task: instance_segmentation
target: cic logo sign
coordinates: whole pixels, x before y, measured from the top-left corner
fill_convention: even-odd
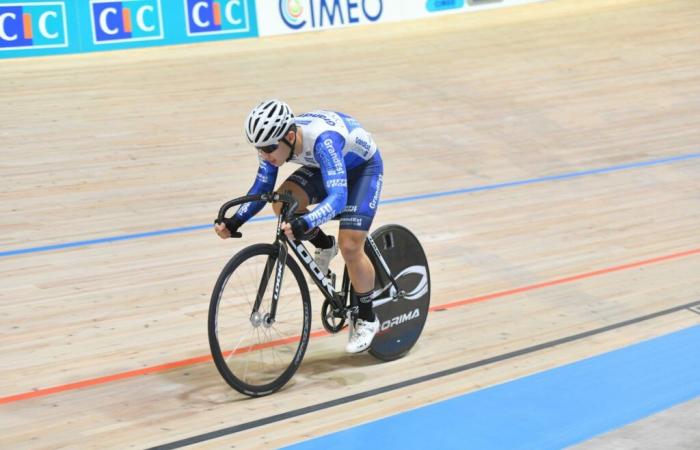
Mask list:
[[[121,42],[128,42],[163,39],[163,24],[160,0],[124,0],[120,1],[102,0],[90,0],[91,16],[93,32],[93,44],[103,44]]]
[[[0,4],[0,50],[32,49],[64,47],[68,47],[68,39],[66,19],[66,7],[63,1],[48,1],[39,3],[20,2]]]
[[[249,13],[248,10],[248,0],[185,0],[185,7],[188,36],[238,33],[250,31]]]

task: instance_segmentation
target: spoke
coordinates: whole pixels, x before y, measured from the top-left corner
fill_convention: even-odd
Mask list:
[[[245,311],[245,305],[241,302],[235,302],[236,299],[243,299],[247,302],[249,311],[252,311],[252,304],[249,299],[247,293],[245,289],[245,284],[241,278],[238,274],[237,270],[228,281],[232,284],[231,289],[235,292],[230,296],[226,296],[224,299],[226,303],[238,309]]]
[[[277,327],[273,326],[271,328],[283,341],[292,336],[289,336],[282,334],[280,330]]]
[[[260,349],[259,353],[258,351],[260,363],[259,368],[260,366],[260,370],[262,373],[262,368],[264,367],[264,363],[263,356],[264,349]],[[260,337],[260,329],[257,329],[258,333],[258,342],[260,342],[262,341]]]
[[[226,364],[227,362],[227,365],[232,356],[236,354],[240,345],[244,339],[248,336],[252,336],[253,332],[256,329],[253,327],[250,332],[246,335],[246,334],[242,335],[238,342],[234,348],[225,360]]]
[[[273,365],[275,361],[275,360],[279,361],[280,365],[284,364],[283,363],[283,362],[279,356],[277,351],[274,350],[276,349],[272,349],[272,353]],[[270,330],[273,328],[271,327],[269,330]],[[272,339],[271,335],[270,338],[271,339]]]

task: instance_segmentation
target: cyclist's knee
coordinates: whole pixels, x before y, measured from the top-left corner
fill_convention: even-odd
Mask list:
[[[339,234],[338,245],[343,258],[347,262],[358,260],[364,256],[364,244],[366,236],[365,232],[350,230],[341,230]]]
[[[278,216],[281,214],[281,210],[284,205],[284,203],[280,202],[273,202],[272,205],[273,211],[276,216]]]
[[[286,181],[275,191],[280,194],[289,192],[297,200],[298,204],[297,212],[301,212],[306,211],[309,204],[309,198],[305,191],[295,183],[291,183]],[[276,202],[272,204],[275,215],[279,216],[284,203]]]

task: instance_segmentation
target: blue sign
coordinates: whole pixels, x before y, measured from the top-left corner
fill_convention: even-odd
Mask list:
[[[256,37],[258,33],[255,0],[0,0],[0,58],[100,51],[108,49],[121,49],[251,37]]]
[[[463,8],[465,3],[464,0],[428,0],[426,4],[426,9],[430,12],[436,12],[454,9],[458,9]]]
[[[251,30],[250,17],[246,0],[186,0],[187,28],[187,36],[221,34],[243,33]]]
[[[117,42],[131,42],[149,40],[159,40],[164,38],[160,0],[125,0],[121,1],[101,0],[90,0],[90,10],[93,44],[99,44]]]
[[[64,1],[48,1],[43,3],[17,2],[0,4],[0,50],[39,49],[68,47],[68,32],[66,20],[66,6]]]

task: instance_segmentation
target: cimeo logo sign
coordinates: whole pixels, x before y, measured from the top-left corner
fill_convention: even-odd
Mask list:
[[[39,3],[18,2],[0,4],[0,50],[17,49],[30,49],[64,47],[68,47],[68,37],[66,21],[66,9],[65,2],[43,2]]]
[[[163,29],[162,12],[160,0],[124,0],[120,1],[100,0],[90,0],[93,42],[99,44],[163,39]]]
[[[250,30],[249,12],[248,11],[247,0],[185,0],[185,4],[187,23],[187,36],[246,32]]]
[[[384,10],[383,0],[278,0],[280,16],[287,27],[296,30],[306,27],[318,28],[367,22],[374,22],[380,19]]]

